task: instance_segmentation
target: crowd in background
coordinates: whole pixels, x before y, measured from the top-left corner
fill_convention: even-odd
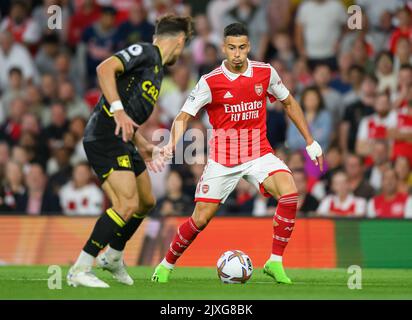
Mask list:
[[[383,218],[412,218],[412,3],[404,0],[360,0],[350,1],[328,0],[218,0],[207,1],[159,0],[58,0],[30,1],[12,0],[0,2],[0,213],[5,214],[48,214],[87,215],[99,214],[109,205],[86,158],[82,143],[83,130],[100,93],[96,80],[96,66],[115,52],[137,41],[151,42],[157,16],[168,12],[193,16],[195,33],[178,63],[168,69],[155,110],[150,119],[138,129],[151,142],[157,129],[168,129],[199,77],[219,66],[223,59],[220,48],[224,26],[235,21],[243,22],[249,28],[251,48],[250,59],[269,62],[277,71],[288,89],[300,102],[313,135],[324,151],[327,169],[323,173],[311,162],[305,151],[305,142],[296,128],[286,116],[279,102],[269,103],[267,111],[268,138],[278,157],[285,161],[293,173],[299,193],[298,208],[301,216],[329,216]],[[200,136],[196,141],[204,153],[196,154],[194,164],[170,164],[161,173],[150,173],[157,204],[151,216],[188,215],[192,213],[194,192],[206,161],[207,145]],[[273,216],[277,200],[264,197],[246,181],[241,180],[217,215]],[[353,3],[362,7],[362,29],[350,30],[347,26],[348,14],[347,7]],[[58,4],[61,8],[62,29],[49,29],[47,7]],[[210,127],[206,114],[202,113],[189,125],[204,134]]]

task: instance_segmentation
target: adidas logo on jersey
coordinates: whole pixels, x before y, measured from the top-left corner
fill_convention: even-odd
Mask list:
[[[224,98],[233,98],[233,95],[229,92],[231,91],[227,91],[225,95],[224,94]]]

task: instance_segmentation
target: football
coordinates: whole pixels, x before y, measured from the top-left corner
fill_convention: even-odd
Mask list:
[[[223,253],[218,260],[217,265],[217,273],[220,280],[224,283],[238,284],[239,283],[246,283],[250,278],[253,272],[253,267],[252,262],[249,256],[243,252],[239,250],[231,250]]]

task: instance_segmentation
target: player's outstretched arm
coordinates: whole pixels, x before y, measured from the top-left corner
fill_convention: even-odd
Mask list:
[[[123,63],[116,57],[110,57],[98,65],[96,69],[98,81],[103,94],[106,99],[110,104],[110,110],[114,115],[114,119],[116,123],[115,135],[119,135],[120,129],[122,132],[122,137],[124,142],[129,141],[133,136],[134,132],[134,128],[138,128],[138,126],[125,112],[117,90],[116,79],[116,74],[124,71]]]
[[[171,157],[175,149],[176,145],[183,136],[183,135],[187,128],[188,123],[192,118],[193,120],[193,116],[183,111],[181,111],[176,117],[172,124],[170,138],[168,144],[163,148],[162,152],[167,156]]]
[[[307,123],[303,113],[302,109],[299,104],[293,96],[290,93],[285,100],[282,100],[285,110],[288,116],[293,122],[296,126],[302,135],[305,140],[307,145],[306,149],[310,157],[315,163],[317,165],[319,165],[321,171],[323,171],[323,155],[322,150],[320,146],[313,138],[311,134]]]

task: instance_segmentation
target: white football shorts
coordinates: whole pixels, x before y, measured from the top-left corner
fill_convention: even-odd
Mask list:
[[[269,153],[263,156],[236,166],[228,167],[220,164],[209,158],[202,175],[197,185],[195,196],[195,201],[220,203],[224,203],[227,198],[235,188],[239,180],[242,178],[253,184],[256,188],[266,196],[271,196],[266,193],[262,185],[263,181],[269,176],[281,171],[291,172],[285,163],[273,154]]]

